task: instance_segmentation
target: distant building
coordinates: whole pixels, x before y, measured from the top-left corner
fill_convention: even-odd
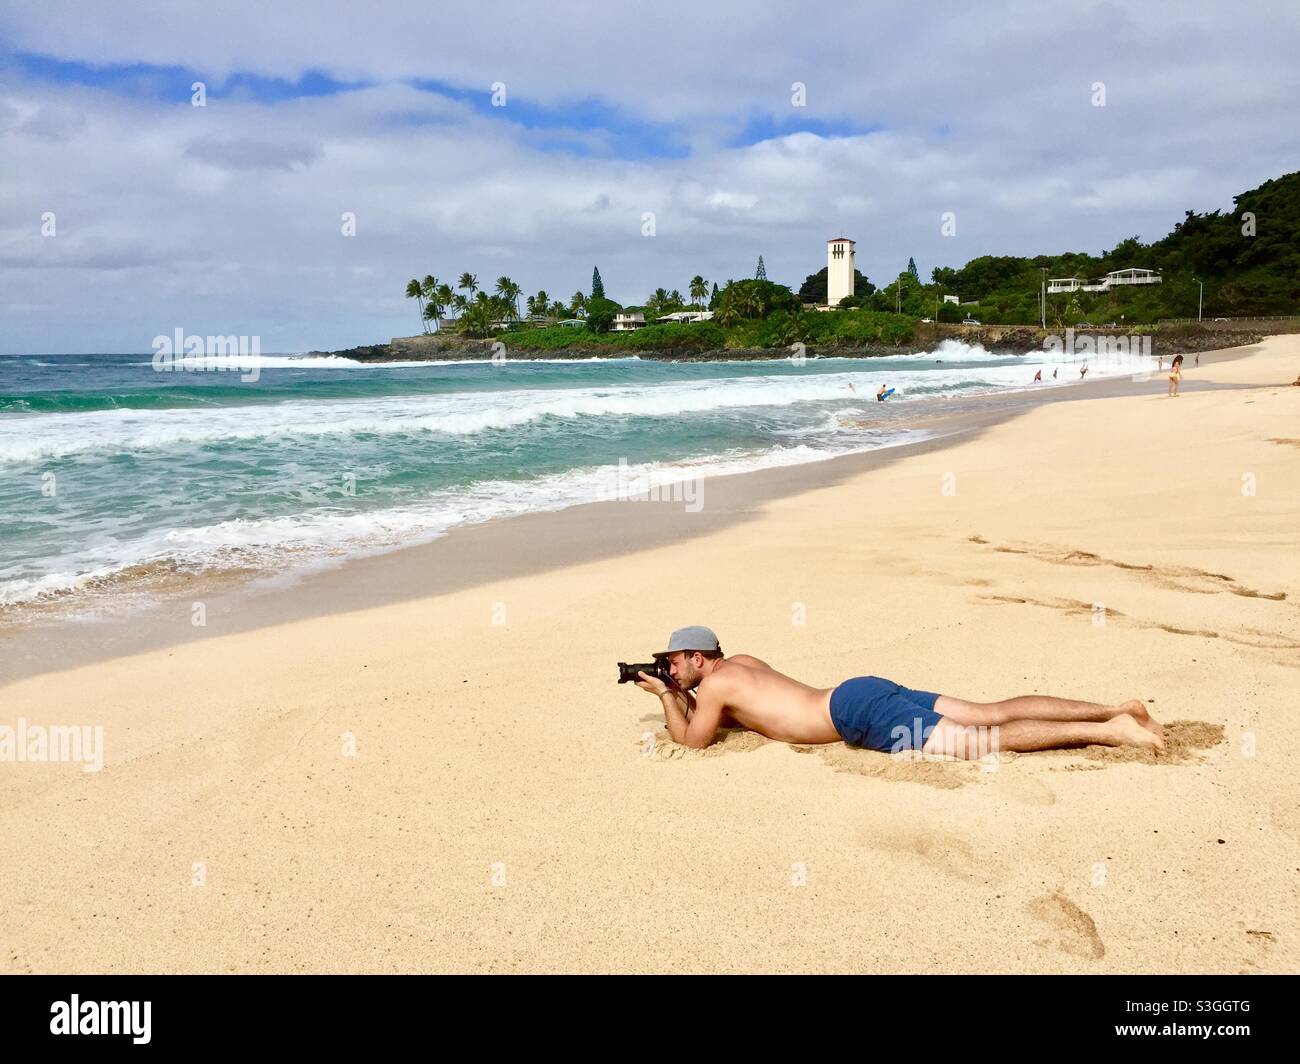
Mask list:
[[[844,236],[828,240],[827,291],[827,302],[829,307],[835,308],[843,298],[855,295],[855,241]]]
[[[673,323],[688,323],[711,320],[713,316],[713,311],[680,311],[662,315],[658,318],[658,322]]]
[[[943,297],[943,303],[959,304],[959,295],[944,294]]]
[[[644,312],[629,312],[621,311],[616,313],[611,326],[611,331],[632,331],[644,327],[646,324]]]
[[[1116,286],[1143,284],[1162,284],[1162,277],[1149,269],[1129,268],[1110,272],[1103,279],[1092,281],[1076,277],[1049,279],[1047,293],[1065,293],[1078,291],[1093,292],[1105,292]]]

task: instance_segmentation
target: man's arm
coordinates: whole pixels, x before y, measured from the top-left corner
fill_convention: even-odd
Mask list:
[[[691,748],[702,749],[710,745],[714,738],[724,712],[724,700],[718,693],[715,685],[706,682],[701,688],[696,701],[695,710],[683,737],[675,740]]]
[[[696,749],[704,748],[712,741],[722,716],[724,702],[711,690],[702,689],[698,698],[692,698],[689,694],[668,686],[656,677],[651,677],[643,672],[638,686],[657,694],[664,710],[666,727],[674,742]]]

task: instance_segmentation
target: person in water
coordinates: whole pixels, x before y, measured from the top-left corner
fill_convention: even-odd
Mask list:
[[[1034,383],[1041,382],[1042,378],[1042,371],[1040,368],[1036,373],[1033,379]]]
[[[1175,356],[1171,364],[1171,371],[1168,376],[1169,382],[1168,396],[1178,396],[1181,379],[1181,366],[1184,359],[1183,355],[1180,354]]]
[[[700,750],[714,741],[718,727],[744,727],[781,742],[800,744],[846,743],[885,752],[917,751],[973,760],[998,751],[1030,751],[1083,745],[1136,746],[1159,752],[1164,750],[1164,731],[1137,698],[1114,706],[1032,694],[986,704],[909,688],[877,676],[858,676],[831,688],[816,688],[784,675],[756,657],[740,654],[725,657],[714,631],[701,625],[676,629],[656,659],[666,659],[672,683],[641,671],[637,686],[660,699],[669,736],[677,743]]]
[[[885,400],[887,388],[883,383],[877,392],[876,397],[878,402],[882,402]]]

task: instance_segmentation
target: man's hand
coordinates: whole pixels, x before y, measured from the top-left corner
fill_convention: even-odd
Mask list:
[[[641,671],[637,674],[642,678],[635,684],[640,688],[656,695],[660,696],[670,690],[669,686],[660,678]]]

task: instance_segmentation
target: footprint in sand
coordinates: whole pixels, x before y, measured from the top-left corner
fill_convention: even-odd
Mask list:
[[[1054,934],[1046,938],[1036,940],[1036,945],[1045,948],[1055,949],[1068,954],[1094,960],[1099,959],[1105,955],[1105,947],[1090,916],[1060,891],[1056,891],[1051,894],[1035,899],[1028,907],[1030,914],[1050,928]]]
[[[873,850],[921,861],[932,870],[960,879],[992,884],[1003,881],[1007,874],[1006,864],[998,857],[977,852],[969,842],[956,835],[937,833],[931,828],[915,829],[894,825],[887,831],[872,826],[862,833],[860,841]]]

